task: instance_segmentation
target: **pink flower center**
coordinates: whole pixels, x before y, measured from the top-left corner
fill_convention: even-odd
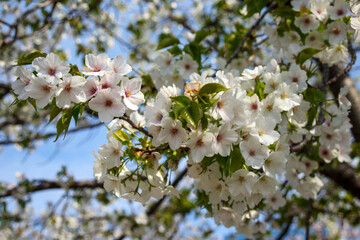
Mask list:
[[[52,76],[55,76],[56,70],[56,69],[51,68],[48,70],[48,74]]]
[[[338,9],[337,14],[338,16],[342,16],[344,13],[343,9]]]
[[[109,99],[107,101],[106,99],[105,106],[107,107],[111,107],[113,105],[113,101]]]
[[[70,92],[71,90],[71,85],[69,84],[67,84],[65,88],[65,91]]]
[[[203,141],[201,140],[203,139],[199,139],[198,141],[197,139],[196,146],[200,147],[204,145]]]
[[[172,128],[170,131],[172,135],[176,135],[178,133],[178,129],[176,128]]]
[[[216,136],[218,137],[216,138],[217,142],[221,142],[223,138],[224,137],[220,134]]]
[[[131,96],[131,92],[127,90],[125,90],[125,95],[127,98]]]
[[[97,89],[96,88],[92,88],[90,90],[89,89],[90,95],[94,95],[97,91]]]
[[[100,72],[101,70],[102,69],[98,66],[95,66],[93,70],[95,72]]]
[[[50,92],[51,88],[51,86],[49,85],[45,85],[47,86],[43,86],[43,90],[46,92]]]
[[[253,150],[252,149],[249,153],[250,156],[254,157],[256,154],[257,153]]]

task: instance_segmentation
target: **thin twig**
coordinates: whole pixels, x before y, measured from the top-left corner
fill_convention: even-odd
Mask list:
[[[103,183],[98,183],[97,181],[93,180],[87,180],[74,182],[64,183],[59,181],[51,180],[44,180],[38,179],[40,180],[34,180],[30,182],[30,186],[32,187],[27,190],[27,193],[31,193],[50,189],[76,189],[97,188],[101,188],[103,187]],[[17,186],[10,189],[9,189],[2,193],[0,193],[0,198],[8,197],[14,195],[18,192],[24,187],[21,186]]]
[[[318,88],[320,88],[320,89],[331,84],[335,82],[340,78],[346,74],[351,70],[353,65],[355,64],[356,60],[356,53],[352,46],[352,41],[350,37],[348,39],[348,49],[350,53],[351,59],[350,61],[344,70],[328,80],[326,83],[322,83]]]
[[[88,125],[83,126],[72,129],[68,131],[68,133],[72,133],[77,132],[82,130],[91,129],[104,124],[100,122],[99,123]],[[29,140],[31,142],[35,140],[46,139],[50,138],[51,137],[57,136],[57,133],[53,132],[54,133],[50,133],[42,135],[37,135],[31,138],[25,140]],[[20,144],[24,142],[24,140],[5,140],[7,141],[0,141],[0,145],[1,145]]]
[[[131,126],[144,134],[149,137],[152,137],[152,135],[144,128],[137,125],[127,117],[125,116],[120,117],[118,118],[121,119],[129,123]]]
[[[251,27],[245,34],[242,39],[240,43],[235,51],[227,61],[225,67],[227,67],[232,61],[240,52],[247,39],[254,30],[258,28],[261,22],[267,14],[271,11],[277,6],[275,3],[271,3],[268,7],[267,9],[260,17]]]
[[[289,218],[289,220],[286,224],[286,226],[285,226],[277,237],[276,240],[280,240],[284,238],[282,237],[285,237],[288,232],[293,221],[294,217],[292,214]]]
[[[308,204],[308,208],[305,221],[306,230],[306,234],[305,239],[308,240],[309,240],[310,234],[310,221],[312,210],[313,199],[309,199]]]

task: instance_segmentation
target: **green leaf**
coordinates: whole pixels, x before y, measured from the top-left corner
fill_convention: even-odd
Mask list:
[[[263,82],[257,81],[256,86],[254,91],[258,96],[260,100],[260,101],[264,99],[265,97],[265,92],[264,94],[265,87],[265,83]]]
[[[120,130],[117,131],[112,135],[117,139],[122,143],[125,144],[129,143],[129,137],[124,131],[120,129]]]
[[[318,108],[318,106],[312,106],[308,112],[308,121],[306,127],[310,129],[312,126],[313,122],[315,119],[317,114]]]
[[[216,93],[227,90],[229,89],[227,88],[222,85],[218,83],[210,83],[206,84],[199,90],[198,95],[211,94]]]
[[[181,114],[185,108],[183,105],[178,104],[174,104],[172,108],[173,111],[171,112],[174,114],[173,118],[174,120],[178,118]]]
[[[243,168],[244,160],[244,159],[241,153],[239,148],[234,148],[231,153],[230,156],[230,173],[233,173],[238,170],[242,168]]]
[[[318,49],[311,48],[307,48],[303,50],[298,54],[298,55],[296,59],[296,63],[302,65],[305,61],[309,59],[314,55],[319,52],[321,51]]]
[[[73,117],[75,121],[75,125],[77,125],[78,120],[79,116],[81,116],[82,113],[84,108],[82,104],[79,104],[75,105],[72,109],[72,117]]]
[[[50,118],[48,124],[52,122],[58,115],[62,110],[60,107],[59,109],[55,103],[54,101],[52,107],[50,114]]]
[[[196,32],[194,40],[195,43],[199,43],[212,33],[212,31],[208,30],[200,30]]]
[[[173,45],[176,44],[180,43],[180,41],[175,37],[171,34],[167,34],[163,33],[159,35],[159,42],[157,48],[157,50],[165,48]]]
[[[36,100],[32,98],[28,98],[27,101],[33,106],[36,111],[37,111]]]
[[[203,115],[201,119],[201,124],[203,133],[207,128],[208,126],[208,116],[204,114]]]
[[[196,43],[192,42],[184,46],[184,52],[188,54],[198,63],[199,67],[201,67],[201,57],[202,49],[201,45],[200,45]]]
[[[199,104],[195,102],[191,102],[189,108],[188,106],[188,111],[194,123],[195,128],[197,129],[198,124],[201,118],[201,110]]]
[[[169,50],[168,48],[168,52],[170,52],[173,56],[177,56],[181,54],[182,52],[182,51],[177,44],[175,45],[173,45]]]
[[[247,5],[247,13],[246,17],[250,17],[256,13],[260,13],[261,11],[269,2],[268,0],[245,0],[244,3],[244,5]]]
[[[56,142],[61,134],[63,132],[64,128],[62,121],[62,119],[60,119],[57,123],[56,127],[57,131],[57,134],[55,139],[54,142]]]
[[[320,91],[313,88],[308,88],[303,94],[305,100],[311,102],[309,103],[314,103],[318,104],[325,101],[325,98],[323,92]]]
[[[70,64],[70,69],[69,73],[74,76],[75,75],[82,76],[82,75],[77,66],[77,65]]]
[[[191,102],[191,100],[187,97],[183,95],[179,95],[181,96],[171,97],[171,100],[175,101],[174,102],[183,106],[189,106]]]
[[[194,121],[191,116],[189,110],[189,108],[184,108],[184,111],[181,112],[181,117],[187,121],[185,122],[187,122],[191,125],[195,127],[196,126]]]
[[[61,120],[62,120],[64,131],[64,139],[68,131],[72,116],[72,109],[67,109],[69,110],[65,111],[63,115]]]
[[[17,64],[13,66],[15,66],[28,65],[32,63],[35,58],[42,57],[46,57],[47,54],[45,53],[40,52],[36,51],[38,52],[29,53],[25,53],[20,55],[19,59],[17,60]]]

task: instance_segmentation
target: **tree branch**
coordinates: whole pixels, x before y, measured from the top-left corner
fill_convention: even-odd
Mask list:
[[[71,189],[73,190],[89,188],[102,188],[104,184],[100,183],[99,183],[95,180],[88,180],[80,181],[74,182],[76,181],[65,183],[53,180],[34,180],[30,182],[31,187],[27,191],[26,193],[31,193],[40,191],[44,190],[55,189],[67,189],[65,190]],[[9,189],[2,193],[0,193],[0,198],[2,198],[12,196],[16,194],[17,192],[21,191],[22,186],[16,186],[16,187]]]
[[[89,125],[87,125],[83,126],[72,129],[68,131],[68,133],[72,133],[77,132],[82,130],[91,129],[99,126],[104,124],[101,122],[98,123]],[[53,132],[54,133],[50,133],[42,135],[37,135],[27,140],[32,141],[42,139],[47,139],[51,137],[53,137],[57,135],[57,133]],[[5,141],[0,141],[0,146],[3,145],[19,144],[23,143],[24,140],[7,140]]]
[[[240,52],[247,39],[253,31],[257,29],[259,26],[261,22],[267,14],[273,10],[277,6],[275,3],[271,3],[266,10],[244,35],[240,43],[235,51],[227,61],[225,67],[227,67],[232,61]]]
[[[294,217],[292,214],[289,218],[288,222],[286,224],[286,226],[285,226],[277,237],[276,240],[280,240],[284,238],[282,237],[285,237],[288,232],[293,221]]]

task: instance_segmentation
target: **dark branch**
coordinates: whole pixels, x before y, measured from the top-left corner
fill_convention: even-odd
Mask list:
[[[104,184],[98,182],[94,180],[87,180],[75,182],[63,183],[58,181],[46,180],[34,180],[30,182],[31,188],[26,192],[29,193],[37,192],[39,191],[53,189],[67,189],[65,190],[71,189],[75,190],[79,189],[92,188],[102,188]],[[17,186],[15,187],[7,190],[3,193],[0,193],[0,198],[12,196],[19,192],[21,187],[23,186]]]
[[[88,125],[83,126],[72,129],[68,131],[68,133],[72,133],[77,132],[82,130],[91,129],[104,124],[100,122],[99,123]],[[31,142],[35,140],[43,139],[47,139],[51,137],[57,136],[57,133],[53,132],[54,133],[50,133],[42,135],[39,134],[29,139],[27,139]],[[23,143],[24,140],[7,140],[5,141],[0,141],[0,145],[4,145],[19,144]]]
[[[277,237],[276,240],[280,240],[284,238],[287,234],[293,221],[294,217],[295,216],[290,216],[288,222],[286,224],[286,226],[285,226]]]
[[[227,61],[225,67],[226,67],[231,63],[233,59],[235,59],[240,52],[247,39],[253,31],[257,29],[259,26],[261,22],[267,14],[273,10],[277,5],[273,3],[271,3],[266,10],[255,23],[251,27],[245,34],[240,43],[235,51]]]

